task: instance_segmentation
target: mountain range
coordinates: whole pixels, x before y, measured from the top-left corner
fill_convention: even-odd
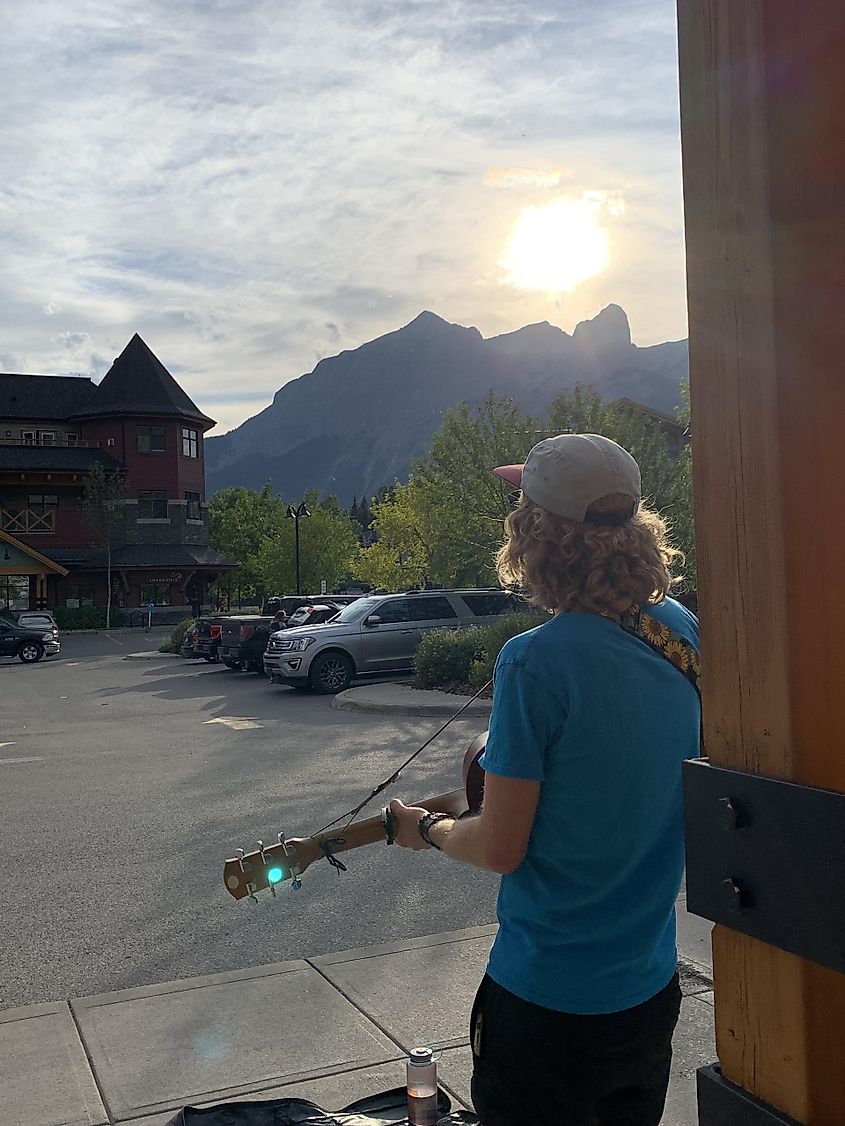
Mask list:
[[[446,411],[462,402],[479,403],[489,391],[512,396],[525,409],[540,414],[557,394],[581,382],[591,384],[607,400],[625,397],[671,414],[680,403],[680,384],[688,375],[687,341],[674,341],[648,347],[633,345],[627,315],[618,305],[608,305],[595,318],[579,323],[571,335],[545,321],[485,340],[476,328],[451,323],[426,310],[404,327],[322,361],[310,372],[283,385],[267,408],[226,434],[205,440],[208,494],[235,484],[259,489],[268,478],[285,498],[296,498],[313,486],[349,504],[354,496],[371,495],[383,484],[406,479],[413,459],[426,453]]]

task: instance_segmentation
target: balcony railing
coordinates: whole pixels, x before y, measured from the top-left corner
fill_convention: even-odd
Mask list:
[[[68,448],[91,448],[91,442],[75,439],[68,439],[64,435],[55,439],[0,437],[0,445],[9,446],[57,447]]]
[[[41,511],[29,509],[0,509],[0,526],[3,530],[12,534],[55,534],[56,510],[51,508]]]

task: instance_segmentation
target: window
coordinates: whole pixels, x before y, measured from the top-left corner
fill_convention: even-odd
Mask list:
[[[410,598],[410,613],[412,621],[425,621],[447,619],[453,619],[457,617],[456,612],[449,601],[445,596],[431,596],[433,597]]]
[[[529,608],[525,606],[520,607],[516,598],[504,592],[473,593],[462,593],[461,597],[475,616],[492,616]]]
[[[137,425],[137,450],[142,453],[165,452],[165,425]]]
[[[38,440],[41,445],[51,445],[55,444],[56,438],[56,431],[38,431]]]
[[[201,520],[200,494],[196,492],[185,492],[184,496],[186,503],[186,515],[188,520]]]
[[[410,620],[409,613],[409,603],[407,599],[398,599],[383,603],[372,611],[376,616],[380,617],[382,622],[387,624],[407,622]]]
[[[184,457],[194,458],[198,458],[199,439],[197,430],[182,427],[181,431],[182,439],[182,453]]]
[[[77,446],[79,439],[79,434],[67,432],[66,437],[66,442],[68,446]]]
[[[0,575],[0,611],[5,609],[14,610],[24,610],[29,608],[30,576],[26,575]]]
[[[34,511],[42,512],[50,508],[58,507],[58,495],[52,494],[29,494],[27,498],[27,507]]]
[[[93,584],[75,584],[66,587],[65,606],[69,608],[78,608],[82,606],[94,606],[94,588]]]
[[[140,590],[140,603],[142,607],[150,603],[159,606],[170,606],[170,584],[162,582],[151,582],[141,585]]]
[[[20,432],[21,441],[26,444],[34,444],[36,439],[36,432],[33,430],[22,430]]]
[[[167,492],[162,490],[140,492],[138,498],[138,519],[168,519],[168,513]]]

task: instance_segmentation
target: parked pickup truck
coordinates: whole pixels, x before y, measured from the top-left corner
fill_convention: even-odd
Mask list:
[[[220,655],[222,662],[230,669],[240,669],[242,665],[242,656],[241,647],[250,639],[257,628],[269,626],[273,615],[233,615],[220,618],[221,628]]]
[[[42,626],[31,628],[25,625],[20,625],[0,615],[0,656],[17,656],[19,660],[25,663],[33,663],[41,660],[46,655],[54,655],[60,652],[60,642],[51,629],[46,629]]]
[[[223,619],[219,617],[203,617],[197,620],[194,644],[194,653],[210,663],[215,663],[220,659],[221,635],[221,626]]]

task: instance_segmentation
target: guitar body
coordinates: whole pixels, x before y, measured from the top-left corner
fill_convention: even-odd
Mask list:
[[[463,777],[465,794],[467,803],[467,814],[476,815],[481,812],[484,790],[484,771],[479,764],[479,760],[485,749],[488,732],[486,731],[471,742],[464,756],[463,769]]]
[[[295,889],[300,886],[299,877],[309,865],[322,858],[331,858],[340,853],[380,841],[391,843],[394,835],[388,807],[384,807],[380,815],[336,829],[322,832],[311,837],[286,839],[280,833],[278,843],[265,847],[261,841],[257,850],[227,860],[224,865],[224,886],[235,899],[249,898],[257,903],[256,892],[269,889],[276,896],[276,886],[290,878]],[[486,747],[487,731],[471,742],[464,755],[462,768],[463,788],[416,803],[431,812],[452,813],[456,818],[480,814],[484,789],[484,772],[478,762]]]

